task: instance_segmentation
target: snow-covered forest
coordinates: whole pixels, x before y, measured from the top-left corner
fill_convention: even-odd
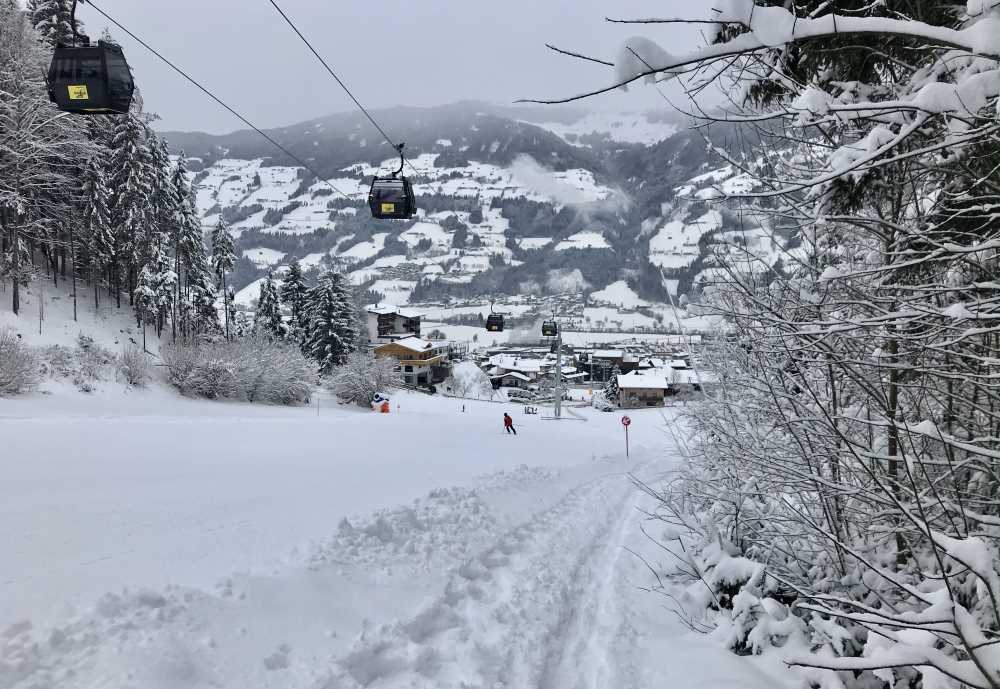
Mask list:
[[[607,19],[636,33],[613,55],[590,55],[582,45],[548,47],[605,78],[583,92],[543,94],[542,106],[586,103],[623,89],[656,91],[686,118],[685,138],[634,126],[620,145],[591,133],[562,138],[531,124],[477,112],[466,138],[443,139],[424,122],[425,151],[409,162],[417,194],[415,222],[369,218],[365,187],[384,156],[351,163],[371,133],[344,132],[341,150],[308,158],[335,177],[323,180],[274,138],[289,129],[184,137],[204,147],[205,160],[172,149],[141,97],[159,86],[141,79],[128,114],[76,116],[50,102],[46,74],[54,50],[76,40],[73,0],[0,0],[0,541],[10,540],[11,573],[0,571],[0,688],[66,687],[541,688],[698,686],[707,689],[1000,689],[1000,304],[1000,0],[719,0],[709,4],[678,2],[660,14]],[[559,292],[564,270],[573,274],[573,297],[601,300],[610,320],[657,297],[677,339],[578,345],[608,365],[599,379],[562,347],[572,305],[530,326],[491,302],[496,293]],[[417,309],[383,304],[378,270],[423,265],[404,293],[442,298],[438,312],[469,310],[470,326],[435,323],[422,340]],[[551,152],[552,169],[532,163],[530,186],[505,167],[498,130]],[[601,209],[538,192],[569,176],[600,190]],[[511,339],[477,346],[487,327],[478,305],[454,305],[452,295],[482,295]],[[474,258],[466,289],[435,284],[445,268]],[[272,163],[298,199],[265,195]],[[472,230],[489,237],[496,254],[462,254]],[[475,329],[474,340],[448,343],[447,326]],[[675,50],[677,31],[699,36],[698,48]],[[375,118],[341,82],[370,123],[395,148]],[[656,384],[656,359],[679,378]],[[318,226],[292,226],[300,206]],[[220,140],[253,152],[230,159]],[[481,156],[467,149],[482,123]],[[390,122],[402,130],[410,111],[398,110]],[[353,188],[334,202],[332,181]],[[696,342],[684,326],[693,317],[701,326]],[[436,189],[421,209],[421,182]],[[600,157],[600,180],[585,167]]]
[[[99,313],[103,301],[131,311],[145,348],[147,329],[172,349],[164,361],[171,370],[170,381],[182,392],[217,397],[255,398],[239,385],[220,388],[212,360],[236,367],[248,377],[266,377],[276,387],[260,397],[291,402],[308,400],[316,366],[324,373],[345,362],[360,342],[355,292],[340,274],[328,270],[310,288],[294,263],[280,291],[269,276],[262,283],[253,321],[236,312],[227,278],[237,260],[232,235],[223,219],[207,234],[197,213],[185,155],[170,156],[167,142],[151,128],[157,116],[144,110],[139,96],[127,115],[92,115],[82,119],[59,111],[49,99],[45,78],[53,47],[72,43],[71,0],[32,0],[24,10],[11,1],[0,3],[0,193],[0,274],[14,316],[22,315],[22,289],[50,280],[54,288],[69,283],[74,322],[83,308]],[[33,386],[38,360],[9,337],[8,354],[0,364],[0,392],[15,393]],[[259,356],[247,358],[240,343],[213,348],[210,361],[197,365],[205,341],[224,339],[227,344],[244,337],[269,339],[273,346],[257,348]],[[287,324],[282,317],[283,306],[292,314]]]

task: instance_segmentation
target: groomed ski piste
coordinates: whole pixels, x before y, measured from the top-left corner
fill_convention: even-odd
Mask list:
[[[632,478],[655,481],[681,462],[667,429],[673,410],[632,412],[630,457],[625,457],[620,414],[574,409],[581,420],[547,421],[512,405],[407,393],[395,395],[390,414],[377,414],[319,399],[319,405],[291,409],[182,399],[162,387],[127,392],[111,387],[88,396],[49,385],[48,394],[0,401],[0,535],[5,551],[0,576],[0,685],[6,689],[110,687],[164,689],[232,687],[332,689],[361,687],[714,688],[769,689],[780,686],[756,660],[734,656],[709,639],[688,631],[669,611],[662,596],[641,590],[653,583],[643,558],[669,573],[666,555],[641,532],[648,504]],[[503,433],[502,412],[514,415],[519,436]]]

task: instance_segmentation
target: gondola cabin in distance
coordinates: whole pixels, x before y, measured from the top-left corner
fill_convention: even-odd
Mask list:
[[[488,316],[486,322],[486,330],[490,332],[502,332],[504,329],[504,319],[502,315],[493,313]]]
[[[372,183],[368,199],[372,216],[377,219],[409,219],[416,213],[416,203],[411,184],[405,177],[393,177],[383,178],[375,177]]]
[[[97,45],[67,46],[60,45],[55,48],[48,74],[48,91],[50,99],[62,111],[78,114],[94,115],[105,114],[128,114],[131,105],[134,89],[134,81],[122,49],[117,45],[100,40]]]

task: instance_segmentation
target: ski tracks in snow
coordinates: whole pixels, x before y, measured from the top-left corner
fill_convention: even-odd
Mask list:
[[[321,685],[324,689],[365,687],[462,688],[528,687],[542,689],[624,689],[640,687],[630,655],[632,630],[620,595],[623,585],[618,575],[626,539],[639,515],[635,509],[636,492],[625,472],[598,477],[571,490],[561,501],[509,532],[459,568],[450,578],[443,594],[412,619],[383,627],[338,661],[335,673]]]

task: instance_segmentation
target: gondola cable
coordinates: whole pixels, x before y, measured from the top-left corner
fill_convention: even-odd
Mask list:
[[[323,58],[280,6],[273,0],[268,0],[289,26],[351,99],[359,109],[392,147],[396,149],[397,145],[363,105],[354,95],[343,81]]]
[[[390,146],[399,152],[401,144],[395,143],[374,117],[364,106],[300,30],[297,26],[278,4],[275,0],[268,0],[271,4],[289,26],[351,99],[359,109],[379,132]],[[420,174],[409,160],[405,160],[406,164],[408,164],[415,174]]]
[[[322,177],[319,173],[273,138],[255,125],[196,80],[111,16],[105,12],[91,0],[87,0],[87,4],[94,8],[98,13],[138,43],[225,109],[258,134],[273,145],[306,170],[315,176],[318,180],[349,201],[355,202],[350,196]]]
[[[372,217],[378,219],[391,219],[404,220],[412,218],[417,209],[416,200],[410,180],[402,172],[407,163],[414,174],[420,174],[410,161],[406,160],[404,152],[404,142],[395,143],[385,130],[348,87],[275,0],[268,0],[283,19],[382,136],[385,140],[400,156],[400,168],[387,177],[375,175],[372,181],[368,199]]]

